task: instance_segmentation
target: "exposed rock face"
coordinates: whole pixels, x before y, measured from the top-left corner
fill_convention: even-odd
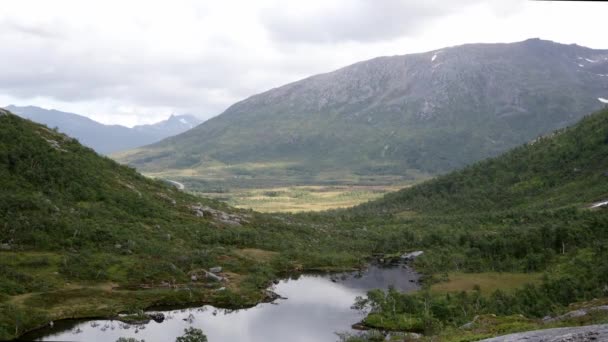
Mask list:
[[[580,327],[573,327],[549,329],[518,333],[483,340],[480,342],[518,342],[522,341],[529,342],[591,342],[608,341],[608,324],[601,325],[595,325]]]

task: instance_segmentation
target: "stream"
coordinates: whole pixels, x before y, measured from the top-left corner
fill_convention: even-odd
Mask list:
[[[282,280],[270,289],[285,298],[276,300],[272,303],[262,303],[252,308],[237,310],[226,310],[207,305],[188,309],[161,311],[165,316],[165,320],[160,323],[153,321],[140,325],[130,325],[114,320],[68,320],[54,323],[54,327],[44,328],[24,336],[28,339],[46,341],[115,341],[120,337],[131,337],[148,342],[163,341],[173,341],[183,334],[185,328],[192,327],[202,329],[210,342],[228,342],[307,341],[332,342],[340,340],[336,333],[354,332],[351,326],[363,319],[363,314],[351,308],[357,296],[364,296],[369,289],[394,287],[402,291],[415,291],[418,287],[419,275],[406,265],[387,267],[372,264],[365,271],[325,275],[303,275],[295,279]]]

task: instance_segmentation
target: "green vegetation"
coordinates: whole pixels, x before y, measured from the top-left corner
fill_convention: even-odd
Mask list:
[[[432,293],[451,293],[470,292],[479,289],[481,294],[488,295],[497,290],[506,291],[511,291],[528,284],[534,284],[540,282],[541,278],[541,273],[526,273],[496,272],[474,273],[452,272],[447,274],[447,281],[440,281],[431,285],[430,289]]]
[[[231,206],[239,208],[250,208],[259,212],[296,212],[319,211],[350,207],[379,198],[390,191],[395,191],[407,186],[370,186],[360,185],[356,186],[342,185],[334,186],[300,186],[252,189],[243,188],[226,190],[221,192],[193,192],[194,194],[223,201]]]
[[[231,208],[222,203],[185,194],[160,181],[151,180],[96,154],[61,134],[11,115],[0,115],[0,185],[7,190],[0,193],[0,271],[0,339],[12,338],[51,320],[69,317],[113,316],[121,312],[135,313],[152,305],[207,303],[229,307],[252,305],[262,299],[262,290],[271,280],[292,271],[349,269],[361,264],[375,252],[393,255],[419,249],[426,251],[414,264],[425,276],[425,290],[414,294],[374,291],[356,304],[370,313],[364,323],[377,328],[417,331],[445,340],[468,340],[540,326],[539,317],[568,311],[568,304],[608,297],[608,209],[589,207],[592,203],[607,199],[608,109],[583,119],[579,124],[505,154],[353,208],[320,213],[264,214]],[[223,267],[226,291],[219,291],[220,283],[194,276],[215,265]],[[460,326],[474,320],[476,316],[483,317],[471,331]],[[267,197],[278,197],[282,194],[268,189]],[[584,319],[602,321],[602,315]]]
[[[184,335],[177,338],[175,342],[207,342],[207,337],[204,335],[202,330],[190,327],[190,328],[184,330]]]
[[[235,209],[216,201],[199,198],[179,191],[161,181],[150,180],[131,169],[99,156],[73,139],[42,126],[2,111],[0,119],[0,207],[0,339],[9,339],[50,321],[64,318],[114,316],[121,312],[135,313],[152,305],[207,303],[228,307],[240,307],[254,304],[264,298],[263,289],[281,273],[320,267],[348,268],[357,265],[363,253],[336,252],[330,240],[311,246],[310,241],[321,240],[322,234],[317,228],[304,225],[285,218],[261,215],[254,212]],[[221,265],[226,281],[220,284],[204,277],[204,270]]]
[[[426,289],[416,294],[402,294],[396,291],[372,291],[356,305],[371,312],[363,323],[376,328],[422,332],[438,336],[443,340],[467,341],[513,331],[538,328],[540,317],[567,311],[569,304],[608,296],[608,231],[608,214],[605,208],[591,208],[592,203],[608,199],[608,180],[605,167],[608,163],[608,109],[584,118],[579,124],[513,150],[500,157],[481,162],[456,172],[437,178],[408,189],[386,195],[383,199],[350,209],[343,218],[344,222],[361,222],[366,219],[377,226],[398,225],[413,227],[413,231],[425,230],[418,245],[426,247],[427,253],[416,262],[418,268],[427,274]],[[505,329],[491,329],[476,337],[458,327],[482,315],[497,315],[495,325],[501,325],[515,315],[523,315],[529,321],[512,325]],[[529,273],[525,276],[509,273],[498,276],[501,282],[488,281],[488,272],[506,272]],[[390,218],[381,223],[374,217],[380,212]]]

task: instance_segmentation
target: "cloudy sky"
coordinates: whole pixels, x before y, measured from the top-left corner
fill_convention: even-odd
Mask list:
[[[537,2],[521,0],[289,0],[231,0],[213,1],[191,0],[120,0],[88,1],[74,0],[2,1],[0,14],[0,104],[35,105],[83,114],[102,122],[129,125],[156,122],[173,113],[191,113],[205,119],[219,114],[232,103],[252,95],[313,74],[330,71],[355,62],[383,55],[394,55],[426,51],[459,44],[479,42],[513,42],[535,37],[596,48],[608,48],[605,24],[608,13],[608,3],[578,2]]]

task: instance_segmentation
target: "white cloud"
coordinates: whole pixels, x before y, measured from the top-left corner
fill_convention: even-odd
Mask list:
[[[608,3],[532,2],[520,0],[466,1],[438,0],[427,1],[399,0],[369,1],[365,0],[251,1],[244,0],[208,1],[185,0],[169,1],[132,1],[21,0],[2,3],[0,16],[0,104],[37,105],[85,114],[104,123],[136,124],[157,121],[170,114],[189,112],[206,118],[218,114],[229,105],[248,96],[316,73],[329,71],[354,62],[378,56],[417,52],[465,43],[515,41],[536,37],[606,49],[603,24]]]

